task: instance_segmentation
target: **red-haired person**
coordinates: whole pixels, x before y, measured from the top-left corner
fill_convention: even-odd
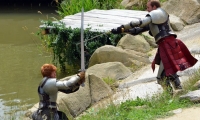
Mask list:
[[[197,60],[191,54],[188,49],[182,41],[176,38],[177,36],[173,31],[171,28],[169,19],[169,15],[165,10],[161,8],[160,2],[155,0],[148,0],[147,5],[147,11],[149,12],[145,17],[140,19],[136,19],[127,24],[121,25],[121,26],[111,30],[112,34],[119,34],[125,32],[133,35],[137,35],[143,32],[148,31],[149,31],[149,34],[155,38],[155,41],[158,46],[158,49],[155,57],[153,63],[152,61],[152,66],[153,72],[155,68],[155,64],[159,65],[159,68],[157,76],[157,80],[159,84],[160,84],[164,82],[166,86],[172,87],[170,85],[170,81],[173,81],[175,85],[175,89],[182,89],[181,83],[177,74],[177,71],[182,71],[189,68],[196,64]]]
[[[41,68],[41,73],[43,77],[43,78],[38,87],[38,93],[40,102],[39,103],[39,109],[32,114],[32,119],[35,120],[62,120],[67,120],[67,117],[65,116],[60,116],[59,111],[57,111],[56,101],[57,99],[57,94],[59,91],[63,92],[67,94],[72,93],[78,90],[80,85],[85,82],[85,72],[80,72],[75,76],[72,77],[68,80],[60,81],[56,79],[56,69],[57,69],[54,65],[50,64],[44,64]]]

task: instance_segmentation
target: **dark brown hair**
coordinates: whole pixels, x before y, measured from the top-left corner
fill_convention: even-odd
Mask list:
[[[51,64],[44,64],[41,68],[41,73],[43,77],[51,77],[52,72],[56,71],[57,68],[55,68],[57,67]]]
[[[151,2],[151,6],[154,7],[152,6],[156,6],[156,8],[162,7],[161,6],[161,5],[159,1],[150,0],[149,2]]]

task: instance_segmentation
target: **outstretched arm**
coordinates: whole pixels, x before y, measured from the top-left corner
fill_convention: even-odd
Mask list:
[[[128,30],[127,29],[127,33],[131,34],[132,35],[137,35],[141,33],[149,30],[149,26],[148,25],[142,28],[138,27],[136,27],[132,28]]]
[[[139,27],[142,28],[146,26],[151,23],[151,17],[150,16],[146,16],[146,17],[140,19],[136,19],[127,24],[121,25],[123,26],[125,30],[130,29],[135,27]]]
[[[74,92],[78,90],[80,85],[84,82],[85,82],[85,72],[81,72],[79,73],[75,76],[72,77],[68,80],[62,81],[58,81],[57,80],[56,85],[58,89],[58,91],[66,93],[70,93]]]
[[[145,31],[149,30],[150,29],[146,27],[151,23],[151,17],[149,16],[144,17],[146,18],[136,19],[127,24],[122,25],[119,27],[112,29],[111,30],[112,33],[114,34],[118,34],[126,32],[126,33],[132,30],[132,31],[136,31],[137,34],[138,32],[138,34]]]

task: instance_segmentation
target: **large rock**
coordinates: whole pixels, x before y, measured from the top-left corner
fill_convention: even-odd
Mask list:
[[[170,20],[170,24],[173,30],[176,31],[181,31],[184,27],[185,25],[183,21],[178,17],[172,14],[171,13],[169,18]]]
[[[163,88],[158,84],[154,81],[153,82],[149,82],[141,84],[132,85],[132,86],[126,88],[120,89],[112,96],[113,100],[114,105],[115,104],[119,104],[126,101],[127,100],[136,100],[138,98],[144,99],[148,99],[154,96],[161,94],[163,92]]]
[[[119,62],[123,63],[126,67],[131,67],[133,65],[139,66],[143,64],[150,63],[150,62],[147,55],[143,53],[140,53],[133,50],[125,50],[121,48],[109,45],[105,45],[95,50],[95,51],[92,55],[89,61],[89,67],[90,67],[96,64],[111,62]]]
[[[120,39],[120,40],[117,45],[117,47],[121,47],[122,49],[126,49],[133,50],[139,52],[145,53],[149,51],[150,50],[150,46],[148,42],[145,40],[143,36],[139,35],[134,36],[129,34],[126,35]]]
[[[150,35],[148,31],[144,32],[142,34],[147,42],[148,42],[151,47],[156,48],[158,47],[153,36]]]
[[[120,62],[105,62],[107,63],[96,64],[88,69],[87,72],[91,74],[94,74],[100,78],[108,78],[108,77],[115,80],[121,80],[131,75],[132,73],[129,69]]]
[[[59,96],[57,101],[59,109],[59,110],[67,112],[69,111],[69,113],[65,113],[69,116],[71,116],[75,117],[80,114],[88,108],[88,107],[104,98],[113,94],[113,91],[111,89],[102,79],[91,73],[88,73],[87,71],[88,76],[84,87],[80,87],[80,88],[77,92],[70,94],[59,93]]]
[[[180,99],[189,99],[191,101],[196,103],[197,101],[199,104],[200,100],[200,90],[194,90],[196,91],[191,91],[184,95],[180,96]]]
[[[200,22],[200,1],[198,0],[170,0],[168,1],[164,4],[163,4],[162,8],[166,10],[169,14],[173,14],[179,17],[187,24],[192,24]]]
[[[109,87],[111,86],[106,85],[108,84],[103,81],[105,80],[101,80],[103,79],[99,77],[94,74],[90,74],[89,76],[90,84],[89,82],[90,86],[91,98],[92,98],[91,100],[91,104],[93,104],[108,96],[111,96],[109,95],[113,94],[113,92],[111,88]],[[105,89],[102,89],[103,88]]]

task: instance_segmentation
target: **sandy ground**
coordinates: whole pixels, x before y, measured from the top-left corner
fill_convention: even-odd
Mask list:
[[[177,113],[176,113],[172,116],[166,118],[158,119],[156,120],[200,120],[200,107],[191,107],[193,108],[179,109],[177,111]]]

